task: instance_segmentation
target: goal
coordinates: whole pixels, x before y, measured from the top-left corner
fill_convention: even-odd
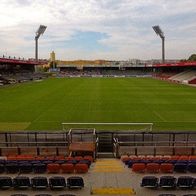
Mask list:
[[[122,130],[127,131],[125,130],[132,131],[153,131],[153,123],[130,123],[132,122],[124,123],[119,123],[101,122],[65,122],[63,123],[62,124],[62,128],[65,132],[66,131],[72,128],[79,129],[91,129],[110,131],[115,131]]]

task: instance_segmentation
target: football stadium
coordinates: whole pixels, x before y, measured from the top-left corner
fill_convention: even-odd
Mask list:
[[[27,44],[24,40],[31,35],[25,35],[22,46],[18,46],[18,40],[12,43],[14,47],[9,49],[9,42],[2,42],[2,48],[8,48],[6,53],[0,56],[0,196],[98,196],[104,195],[169,196],[196,196],[196,59],[195,48],[188,54],[187,59],[177,59],[174,53],[170,50],[172,58],[168,59],[165,54],[165,33],[159,25],[152,26],[151,30],[154,37],[154,31],[161,40],[161,49],[158,53],[162,59],[152,59],[154,53],[149,53],[148,60],[131,59],[127,60],[116,60],[115,56],[104,60],[95,60],[89,56],[89,60],[76,60],[80,54],[74,51],[74,59],[70,59],[63,52],[63,57],[56,59],[59,54],[59,42],[62,31],[59,25],[59,33],[54,35],[52,23],[46,21],[47,25],[39,25],[34,37],[36,51],[29,54]],[[23,1],[18,1],[15,8],[21,12],[24,8],[28,10],[31,5],[24,5]],[[88,31],[87,35],[89,42],[85,38],[85,43],[90,43],[90,50],[94,53],[93,43],[94,38]],[[55,42],[51,47],[57,48],[57,52],[51,51],[47,54],[50,58],[43,54],[44,49],[48,52],[51,43],[50,38]],[[68,47],[74,45],[69,39],[70,31],[63,43]],[[11,56],[17,49],[21,55],[28,54],[29,58]],[[84,10],[93,3],[93,7],[99,8],[95,2],[88,3],[82,1]],[[126,10],[124,3],[120,1],[118,9]],[[40,42],[48,31],[48,41]],[[5,32],[10,33],[9,18]],[[57,9],[54,5],[52,12],[56,11],[54,15],[58,18]],[[45,6],[44,15],[48,6],[41,3],[40,9]],[[77,12],[76,16],[83,19],[84,15]],[[81,39],[78,43],[82,44],[83,35],[74,40]],[[181,7],[183,3],[176,3],[176,8]],[[141,46],[141,58],[145,53]],[[24,32],[19,24],[19,31]],[[12,33],[17,35],[17,31],[11,31]],[[103,3],[102,7],[109,8]],[[104,26],[108,21],[104,19]],[[132,6],[133,2],[126,3]],[[75,16],[73,11],[70,16]],[[46,43],[46,48],[41,46]],[[38,5],[34,3],[34,8]],[[95,19],[95,23],[100,19]],[[6,1],[2,5],[6,5]]]

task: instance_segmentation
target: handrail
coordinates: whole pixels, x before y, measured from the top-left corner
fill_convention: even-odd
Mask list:
[[[192,143],[196,145],[196,142],[194,141],[187,141],[189,142],[185,141],[127,141],[123,142],[121,141],[119,142],[118,140],[118,144],[153,144],[151,143],[156,144],[164,143],[171,144],[179,143],[188,144]]]

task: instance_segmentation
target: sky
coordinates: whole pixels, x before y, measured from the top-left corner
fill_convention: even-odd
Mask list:
[[[161,40],[155,33],[152,28],[153,25],[159,25],[165,34],[166,40],[166,59],[181,59],[188,58],[192,53],[196,53],[196,0],[0,0],[0,55],[12,56],[28,58],[34,57],[35,33],[40,24],[47,25],[44,35],[39,38],[39,58],[49,58],[50,51],[55,51],[57,59],[68,60],[88,59],[91,60],[99,59],[114,60],[143,59],[161,59]]]

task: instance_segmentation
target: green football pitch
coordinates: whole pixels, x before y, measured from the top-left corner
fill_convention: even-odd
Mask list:
[[[17,130],[62,130],[61,122],[105,122],[118,123],[137,122],[154,123],[153,130],[192,130],[196,131],[196,88],[157,80],[150,78],[60,78],[52,78],[39,82],[33,82],[0,87],[0,131]],[[116,126],[110,126],[109,129],[116,129]],[[109,128],[103,126],[97,128]]]

